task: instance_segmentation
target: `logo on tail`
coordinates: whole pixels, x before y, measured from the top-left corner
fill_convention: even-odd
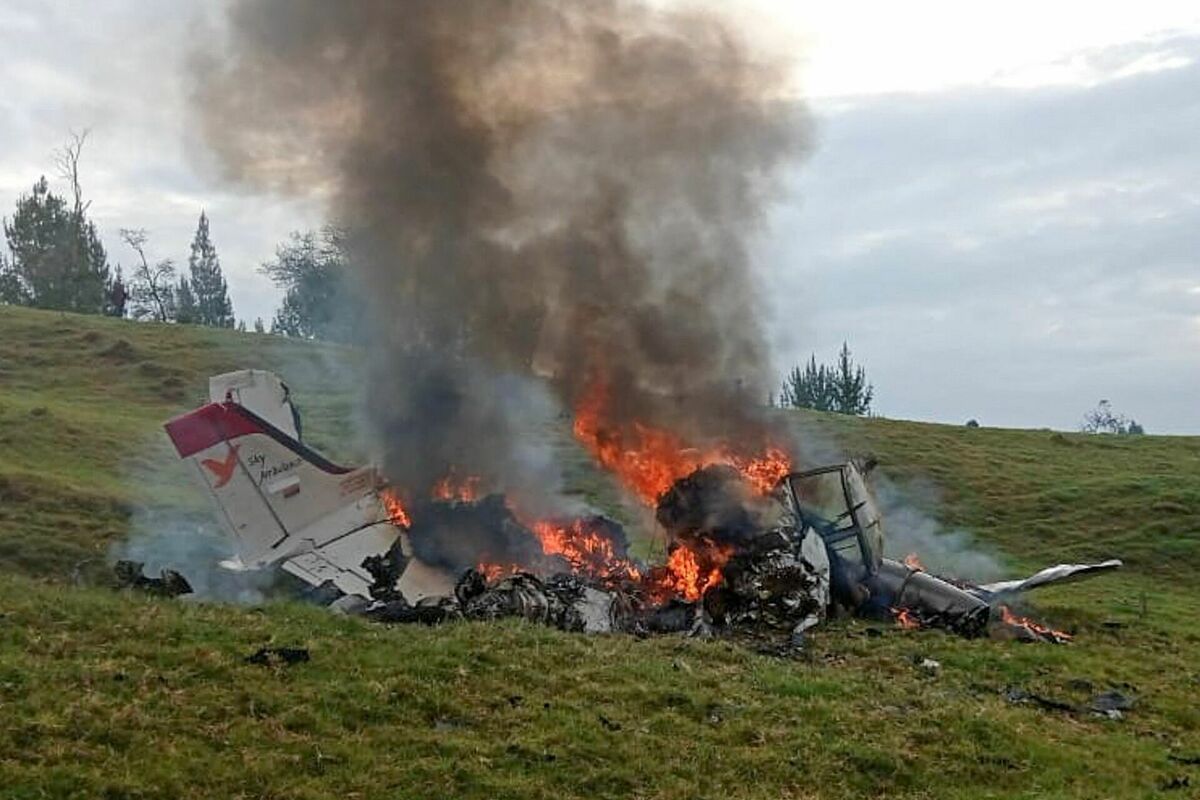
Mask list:
[[[230,445],[228,454],[224,460],[206,459],[201,460],[202,465],[214,475],[216,479],[213,485],[214,489],[221,488],[229,482],[237,465],[237,457],[238,445]]]

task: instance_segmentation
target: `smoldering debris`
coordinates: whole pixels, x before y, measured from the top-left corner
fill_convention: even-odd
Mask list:
[[[728,544],[745,543],[761,533],[767,501],[758,499],[739,471],[728,465],[714,464],[706,466],[675,482],[658,501],[655,515],[658,522],[674,541],[692,541],[701,539]]]
[[[482,562],[505,564],[524,564],[536,562],[543,555],[537,539],[531,530],[518,521],[502,495],[490,494],[477,501],[470,502],[450,501],[433,501],[422,504],[414,514],[414,524],[409,530],[409,538],[415,555],[426,563],[447,569],[457,574]]]
[[[192,586],[180,572],[172,569],[163,569],[158,577],[151,577],[144,574],[144,563],[126,560],[118,560],[113,567],[118,587],[135,589],[154,596],[171,598],[193,593]]]
[[[232,571],[219,565],[229,558],[229,539],[213,523],[192,513],[156,505],[138,507],[130,520],[130,534],[125,540],[114,542],[108,550],[108,562],[128,561],[143,564],[152,573],[168,570],[185,575],[192,589],[189,599],[249,604],[262,602],[281,582],[279,574],[271,571]],[[143,480],[143,476],[133,473],[130,479]]]
[[[792,527],[779,527],[761,533],[727,563],[722,583],[704,595],[704,608],[716,623],[734,626],[763,626],[792,632],[798,637],[823,619],[829,596],[829,579],[805,556],[803,534]]]

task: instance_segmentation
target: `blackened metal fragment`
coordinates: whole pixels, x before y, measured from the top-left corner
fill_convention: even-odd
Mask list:
[[[361,566],[372,576],[373,581],[369,589],[372,597],[376,600],[388,602],[402,597],[396,586],[410,560],[403,552],[401,539],[397,538],[385,553],[366,557]]]
[[[175,597],[193,592],[191,585],[181,573],[172,569],[163,569],[158,578],[148,577],[143,572],[144,563],[120,559],[114,566],[114,571],[118,585],[124,588],[133,588],[158,597]]]
[[[244,663],[266,666],[293,665],[299,663],[307,662],[311,659],[309,652],[306,648],[276,647],[263,646],[251,655],[244,658]]]
[[[373,605],[362,612],[364,617],[372,621],[384,623],[436,625],[459,618],[462,616],[459,605],[453,598],[441,597],[433,597],[423,598],[415,604],[411,604],[398,592],[394,599]]]

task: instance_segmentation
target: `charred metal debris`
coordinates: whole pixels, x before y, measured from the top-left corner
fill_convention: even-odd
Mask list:
[[[135,589],[157,597],[175,597],[193,593],[193,588],[182,574],[172,569],[163,569],[158,578],[144,575],[144,563],[128,560],[120,560],[115,563],[113,570],[118,587]]]
[[[493,620],[511,616],[573,632],[634,634],[685,633],[701,636],[728,633],[773,637],[787,648],[802,647],[805,632],[831,615],[852,615],[895,622],[904,627],[937,627],[968,638],[1001,631],[1001,637],[1063,644],[1071,637],[1012,614],[999,602],[1029,588],[1115,568],[1120,562],[1052,567],[1028,579],[981,586],[940,578],[921,568],[882,557],[883,522],[856,466],[846,464],[787,476],[768,497],[751,495],[734,469],[709,465],[676,482],[659,500],[655,516],[670,540],[669,561],[683,548],[699,573],[710,570],[712,578],[694,598],[664,590],[655,580],[655,569],[630,558],[624,533],[614,521],[598,518],[592,523],[612,544],[614,563],[630,565],[623,574],[597,572],[541,575],[520,568],[493,575],[474,567],[463,569],[452,594],[409,602],[394,587],[407,562],[399,543],[384,555],[368,558],[363,566],[374,578],[372,603],[349,609],[377,622],[435,624],[458,619]],[[489,517],[509,541],[521,542],[499,496],[449,505],[440,511],[442,521],[464,520],[473,527]],[[414,547],[423,559],[450,565],[470,556],[437,549],[444,537],[416,533]]]

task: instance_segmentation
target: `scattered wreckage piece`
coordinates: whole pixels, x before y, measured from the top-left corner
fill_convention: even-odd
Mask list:
[[[248,664],[274,667],[279,666],[289,666],[310,661],[310,652],[305,648],[262,646],[254,653],[244,658],[243,661]]]
[[[829,600],[829,562],[817,535],[808,536],[792,525],[772,529],[754,538],[730,560],[725,569],[722,582],[704,595],[703,607],[713,621],[719,625],[734,627],[762,627],[789,632],[796,644],[800,643],[805,632],[823,621]]]
[[[193,588],[182,574],[172,569],[163,569],[158,578],[144,575],[144,563],[128,560],[119,560],[114,565],[113,569],[118,585],[123,588],[135,589],[154,596],[171,598],[193,593]]]
[[[1122,720],[1124,713],[1136,707],[1136,699],[1114,689],[1095,694],[1085,704],[1078,704],[1028,691],[1016,685],[1008,685],[1003,691],[1004,699],[1013,704],[1024,704],[1036,706],[1044,710],[1059,711],[1074,714],[1088,714],[1113,720]]]

